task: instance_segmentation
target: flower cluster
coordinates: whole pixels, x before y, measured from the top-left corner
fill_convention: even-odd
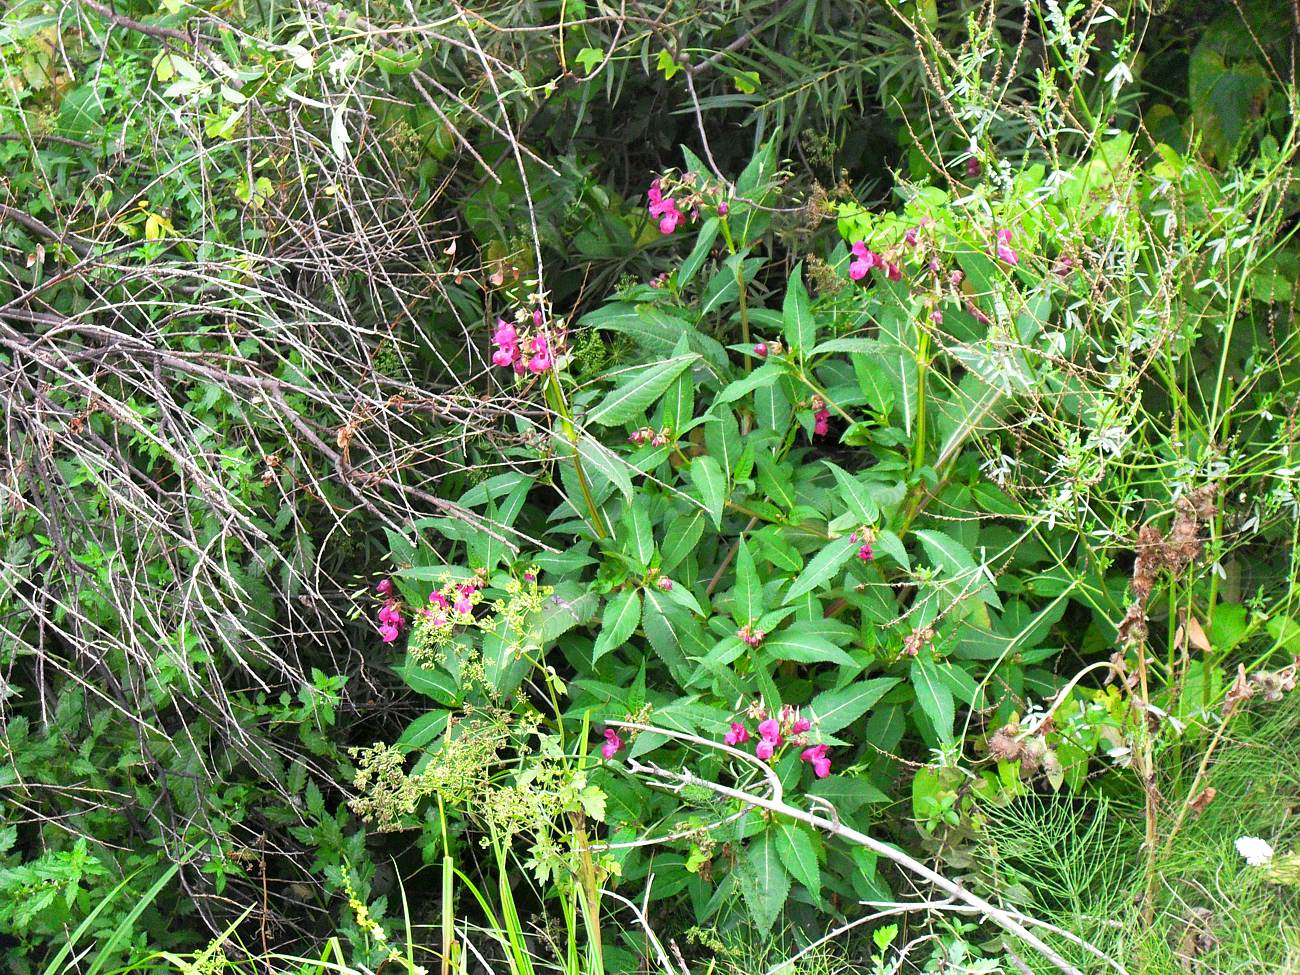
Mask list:
[[[546,372],[553,367],[555,351],[551,338],[542,326],[543,318],[541,310],[532,312],[533,330],[531,334],[521,333],[517,325],[499,318],[492,340],[497,349],[491,358],[494,364],[503,368],[512,368],[517,375],[526,371],[536,374]]]
[[[658,221],[661,234],[670,236],[684,219],[684,215],[678,210],[676,202],[673,198],[664,196],[661,187],[661,180],[656,180],[651,183],[647,194],[649,215]]]
[[[874,557],[873,549],[871,544],[873,536],[869,529],[861,529],[852,533],[850,537],[850,541],[855,543],[862,542],[857,553],[857,557],[864,562],[871,561]]]
[[[756,729],[757,737],[754,752],[756,757],[763,761],[771,761],[779,750],[786,745],[805,746],[800,753],[800,760],[810,764],[817,778],[825,778],[830,774],[831,762],[827,756],[828,748],[825,744],[809,745],[805,737],[812,727],[810,720],[799,715],[798,711],[789,705],[783,706],[776,717],[768,716],[765,708],[760,705],[749,710],[747,716],[757,721]],[[735,747],[751,740],[752,734],[743,722],[733,721],[722,739],[727,746]]]
[[[752,647],[758,647],[766,637],[766,633],[762,630],[751,629],[750,625],[746,625],[739,628],[736,634],[739,639]]]
[[[883,271],[888,280],[895,281],[901,280],[902,275],[900,266],[892,260],[869,249],[864,241],[858,240],[851,245],[851,252],[854,258],[850,264],[849,273],[850,278],[855,281],[861,281],[869,275],[872,270],[879,269]]]
[[[668,442],[670,431],[666,427],[657,432],[648,427],[642,427],[632,433],[628,438],[629,442],[639,445],[649,444],[656,447],[663,446]]]
[[[445,584],[441,589],[431,592],[428,600],[429,606],[421,610],[421,615],[435,627],[448,626],[458,622],[467,622],[472,618],[475,605],[481,601],[480,589],[485,585],[485,580],[477,575],[470,580]]]
[[[384,643],[391,644],[398,639],[406,622],[400,611],[400,605],[397,599],[393,595],[393,585],[391,579],[383,579],[376,585],[376,592],[385,599],[378,612],[379,632]]]

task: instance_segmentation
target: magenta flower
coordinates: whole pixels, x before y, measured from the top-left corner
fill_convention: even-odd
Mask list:
[[[446,597],[441,592],[435,591],[430,594],[428,599],[429,603],[443,609],[448,608],[449,603]]]
[[[765,738],[760,740],[756,746],[755,753],[756,757],[764,761],[770,760],[773,756],[775,747],[774,743]]]
[[[901,280],[902,275],[900,266],[892,261],[890,262],[885,262],[886,277],[891,281],[897,281]]]
[[[943,316],[941,310],[935,309],[930,313],[929,318],[935,325],[941,324],[943,320]]]
[[[521,357],[518,346],[518,333],[514,326],[502,319],[498,319],[497,326],[492,339],[497,348],[492,357],[493,363],[500,367],[508,367],[515,366],[517,373]]]
[[[828,422],[830,418],[830,414],[828,410],[823,407],[814,414],[814,426],[813,431],[815,436],[823,436],[827,434],[829,430]]]
[[[472,611],[473,605],[469,595],[462,593],[455,600],[453,607],[456,612],[465,615],[469,615]]]
[[[544,334],[539,333],[531,339],[530,350],[534,353],[528,364],[529,370],[535,374],[544,372],[552,367],[553,360],[548,340]]]
[[[683,219],[683,215],[678,211],[676,203],[673,199],[663,197],[659,181],[655,180],[651,185],[647,193],[648,201],[648,211],[651,217],[659,221],[659,228],[662,235],[671,235]]]
[[[768,354],[768,347],[766,343],[759,343],[754,346],[753,351],[756,356],[760,358],[766,358]]]
[[[998,229],[996,233],[996,251],[997,257],[1006,263],[1012,265],[1018,265],[1018,256],[1016,252],[1010,245],[1012,231],[1008,229]]]
[[[397,640],[400,634],[400,629],[396,624],[385,623],[379,627],[379,632],[384,643],[391,644]]]
[[[543,322],[543,312],[539,309],[535,309],[532,314],[534,325],[539,328]]]
[[[391,579],[385,578],[376,585],[375,590],[377,593],[383,596],[391,596],[393,589],[393,584]]]
[[[825,779],[830,773],[831,763],[827,755],[827,745],[820,744],[804,749],[800,755],[801,760],[812,764],[816,777]]]
[[[981,174],[982,168],[980,161],[972,156],[966,163],[966,172],[969,177],[977,177]]]
[[[657,581],[656,586],[662,591],[668,592],[673,590],[674,584],[670,578],[664,577],[660,577]]]
[[[918,233],[917,228],[913,227],[908,229],[904,237],[905,243],[910,246],[915,247],[918,243]]]
[[[811,729],[811,723],[808,719],[800,717],[794,720],[791,726],[791,733],[796,735],[805,733]]]
[[[850,263],[849,275],[852,280],[858,281],[866,277],[873,268],[882,266],[883,262],[879,256],[867,248],[864,241],[855,241],[850,248],[855,259]]]
[[[378,618],[381,623],[401,626],[402,621],[402,617],[398,608],[394,601],[390,600],[379,609]]]
[[[773,718],[768,718],[758,724],[758,730],[759,734],[763,739],[771,742],[775,745],[779,745],[782,740],[779,723],[777,719]]]
[[[747,742],[750,738],[750,734],[743,724],[736,722],[732,722],[729,729],[725,734],[723,739],[725,744],[733,746]]]
[[[729,211],[729,207],[727,201],[721,201],[718,205],[717,213],[721,216],[726,216]]]
[[[857,557],[864,562],[870,561],[875,557],[870,543],[863,543],[857,553]]]
[[[611,759],[624,748],[624,744],[618,733],[613,728],[606,728],[603,734],[605,740],[600,749],[603,757],[607,760]]]

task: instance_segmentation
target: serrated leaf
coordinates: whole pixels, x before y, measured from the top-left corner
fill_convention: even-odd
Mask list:
[[[821,885],[819,868],[814,841],[806,831],[793,823],[783,822],[776,825],[776,845],[781,862],[788,872],[806,888],[820,902]]]
[[[593,647],[593,664],[597,662],[606,654],[623,646],[635,631],[641,620],[642,606],[640,591],[635,588],[617,593],[607,601],[602,619],[602,627]]]
[[[823,637],[799,632],[796,625],[767,638],[762,645],[762,649],[768,654],[776,659],[805,663],[833,663],[853,668],[858,665],[849,654]]]
[[[848,536],[843,536],[830,542],[810,560],[802,572],[792,584],[786,595],[787,602],[815,589],[833,578],[858,548],[858,544]]]
[[[1002,604],[984,572],[984,568],[976,564],[973,556],[966,547],[947,534],[931,530],[918,530],[913,533],[920,540],[930,560],[955,579],[961,588],[994,608],[1001,609]]]
[[[578,454],[586,467],[619,490],[627,502],[631,502],[633,498],[633,487],[627,466],[621,457],[615,454],[588,434],[584,433],[579,436],[576,447]]]
[[[873,545],[876,549],[892,558],[905,569],[910,570],[910,560],[903,544],[896,534],[887,530],[881,530],[876,533]]]
[[[736,561],[736,581],[734,591],[734,618],[738,625],[747,625],[759,619],[763,613],[762,596],[762,588],[753,559],[743,536],[737,548]]]
[[[828,461],[822,462],[830,468],[836,479],[840,497],[861,524],[873,525],[879,519],[879,508],[865,485],[840,467]]]
[[[730,383],[719,392],[715,400],[718,403],[730,403],[743,397],[756,389],[776,382],[784,374],[785,368],[775,363],[766,363],[748,375]]]
[[[816,337],[816,327],[812,311],[811,301],[802,281],[802,263],[796,265],[789,279],[782,309],[783,333],[789,346],[802,354],[806,354],[814,346]]]
[[[697,236],[696,242],[690,254],[682,263],[677,272],[677,283],[679,287],[685,287],[694,277],[711,251],[719,231],[720,223],[718,217],[711,217],[702,224]]]
[[[910,675],[918,705],[929,720],[940,740],[944,742],[952,742],[955,708],[952,694],[937,672],[937,664],[930,658],[919,656],[912,661]]]
[[[630,555],[643,567],[648,567],[653,559],[655,547],[650,517],[644,497],[638,496],[632,505],[626,507],[624,515],[624,524],[627,530],[625,538]]]
[[[675,356],[664,361],[638,370],[612,390],[605,397],[588,415],[589,422],[607,426],[620,425],[642,415],[666,390],[676,377],[700,358],[696,353],[683,356]]]
[[[855,683],[841,689],[826,691],[816,696],[811,703],[810,710],[815,717],[817,729],[826,734],[833,734],[848,726],[862,716],[886,693],[899,683],[899,678],[875,678],[874,679]]]
[[[780,860],[775,840],[770,829],[750,842],[746,851],[742,870],[745,876],[742,885],[743,895],[755,925],[761,935],[767,935],[783,908],[790,891],[790,877]]]
[[[726,496],[726,483],[725,478],[716,460],[709,456],[699,456],[692,461],[690,472],[691,479],[699,494],[701,501],[712,518],[716,528],[720,528],[721,517]]]

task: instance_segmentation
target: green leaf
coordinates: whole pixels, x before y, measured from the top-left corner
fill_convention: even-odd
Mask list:
[[[811,712],[815,716],[817,729],[826,734],[832,734],[850,725],[865,713],[886,693],[899,683],[899,679],[890,677],[862,681],[837,690],[825,691],[814,698],[811,704]]]
[[[720,222],[717,217],[711,217],[702,224],[697,236],[696,242],[690,254],[682,263],[677,272],[677,283],[679,287],[684,287],[690,283],[711,251],[719,232]]]
[[[985,574],[983,567],[976,564],[973,556],[967,548],[949,535],[931,530],[917,530],[913,534],[920,539],[928,557],[932,562],[954,578],[963,590],[978,597],[987,604],[998,609],[1002,608],[1001,602]]]
[[[624,539],[631,555],[644,568],[648,568],[653,558],[655,550],[651,521],[644,496],[637,496],[633,504],[626,508],[624,514],[624,524],[628,531]]]
[[[698,509],[693,509],[687,513],[676,516],[665,531],[661,552],[661,569],[665,572],[669,572],[675,568],[692,552],[702,536],[706,514]]]
[[[910,560],[901,540],[892,531],[882,530],[875,533],[874,548],[891,557],[905,569],[910,570]]]
[[[684,356],[677,356],[638,370],[609,393],[587,416],[590,422],[607,426],[620,425],[640,416],[663,394],[676,377],[701,357],[692,353]]]
[[[716,460],[710,456],[702,455],[695,458],[691,464],[690,475],[702,502],[712,518],[716,528],[720,528],[721,517],[726,496],[726,483],[725,478]]]
[[[746,625],[758,620],[763,613],[762,598],[762,585],[757,573],[754,562],[744,538],[742,537],[737,548],[736,561],[736,580],[734,592],[735,605],[733,615],[738,625]]]
[[[674,57],[668,50],[665,49],[660,51],[656,64],[657,69],[663,74],[666,80],[671,80],[675,74],[682,70],[682,65],[676,61]]]
[[[730,383],[718,393],[715,402],[720,403],[730,403],[743,397],[757,388],[770,385],[775,382],[784,374],[785,370],[783,366],[769,362],[745,376]]]
[[[821,885],[819,868],[814,841],[807,831],[792,823],[783,822],[776,825],[776,844],[780,860],[788,872],[797,880],[820,902]]]
[[[685,675],[687,663],[682,648],[682,632],[684,611],[671,603],[663,593],[652,591],[646,593],[642,613],[642,626],[651,647],[674,675]]]
[[[586,468],[600,475],[602,479],[616,487],[622,494],[627,502],[631,502],[633,498],[633,487],[628,471],[628,466],[622,458],[615,454],[588,434],[584,433],[579,436],[576,450]]]
[[[807,565],[785,594],[787,603],[831,580],[859,547],[849,536],[843,536],[828,543]]]
[[[955,716],[954,700],[951,691],[941,679],[935,661],[925,657],[919,656],[913,659],[910,672],[911,680],[918,704],[932,725],[939,739],[944,742],[952,742]]]
[[[849,667],[857,667],[857,664],[849,654],[823,637],[808,633],[800,632],[797,623],[767,638],[762,645],[763,650],[776,659],[793,661],[803,663],[833,663]]]
[[[455,680],[443,670],[435,668],[425,668],[408,657],[405,663],[395,669],[404,682],[414,690],[444,705],[454,706],[460,703],[459,688]]]
[[[816,326],[812,312],[811,302],[802,280],[802,263],[796,265],[789,279],[782,309],[783,333],[789,346],[803,355],[814,347],[816,336]]]
[[[741,869],[743,877],[741,885],[744,898],[758,932],[764,936],[772,928],[786,901],[790,888],[790,878],[780,859],[772,831],[768,830],[749,843]]]
[[[587,47],[580,50],[574,57],[574,61],[581,66],[586,73],[590,74],[595,66],[603,62],[605,58],[605,51],[598,48]]]
[[[602,619],[602,627],[593,647],[593,664],[597,662],[606,654],[624,645],[634,632],[641,621],[642,607],[640,591],[636,589],[620,591],[607,601]]]
[[[822,462],[830,468],[836,479],[839,489],[839,496],[862,525],[874,525],[879,517],[879,508],[865,485],[840,467],[828,461]]]
[[[398,749],[413,750],[421,748],[442,735],[447,725],[449,717],[449,711],[438,710],[429,712],[413,720],[402,733],[395,744]]]

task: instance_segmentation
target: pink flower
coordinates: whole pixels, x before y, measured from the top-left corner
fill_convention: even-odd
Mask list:
[[[662,591],[668,592],[673,590],[674,584],[672,580],[666,577],[662,577],[657,580],[656,586]]]
[[[773,757],[775,745],[770,741],[764,738],[757,743],[755,750],[755,754],[758,759],[765,761],[769,760]]]
[[[721,201],[718,205],[718,211],[719,216],[726,216],[729,211],[729,207],[727,201]]]
[[[453,607],[456,612],[465,615],[472,613],[473,604],[469,596],[462,593],[456,599]]]
[[[386,623],[379,627],[379,632],[384,643],[387,644],[392,644],[399,638],[400,630],[396,624]]]
[[[900,266],[893,262],[885,262],[886,277],[892,281],[900,281],[902,276]]]
[[[852,280],[859,281],[867,276],[873,267],[883,266],[883,262],[877,254],[867,248],[864,241],[855,241],[850,248],[855,259],[850,263],[849,275]]]
[[[864,543],[859,549],[857,555],[860,560],[864,562],[870,561],[875,557],[871,545],[868,543]]]
[[[747,742],[750,738],[750,734],[743,724],[736,722],[731,722],[729,730],[725,734],[723,739],[725,744],[733,746]]]
[[[432,625],[439,627],[446,625],[448,623],[446,616],[440,613],[434,614],[427,610],[425,612],[429,615],[429,619]]]
[[[943,316],[941,310],[935,309],[930,313],[929,318],[934,324],[941,324],[943,320]]]
[[[753,351],[756,356],[760,358],[766,358],[768,354],[768,347],[766,343],[759,343],[754,346]]]
[[[531,340],[530,349],[534,353],[528,364],[529,370],[534,373],[541,373],[551,368],[553,360],[548,340],[544,334],[539,333]]]
[[[905,234],[904,240],[907,245],[915,247],[918,242],[918,232],[916,228],[909,228]]]
[[[1012,265],[1018,265],[1018,256],[1016,252],[1010,245],[1012,231],[1008,229],[1001,229],[996,232],[996,251],[997,257],[1006,263]]]
[[[808,719],[800,717],[794,721],[791,727],[791,733],[796,735],[805,733],[811,729],[811,723]]]
[[[776,745],[781,743],[781,736],[779,722],[774,718],[769,718],[759,723],[758,727],[758,731],[761,738]]]
[[[981,162],[977,159],[971,156],[966,163],[966,172],[969,177],[978,177],[982,170]]]
[[[658,220],[660,232],[665,235],[671,235],[683,219],[683,215],[678,210],[675,201],[671,198],[662,197],[659,180],[655,180],[651,185],[647,193],[648,201],[648,211],[651,217]]]
[[[539,328],[543,322],[543,312],[539,309],[535,309],[532,314],[534,325]]]
[[[400,611],[394,601],[390,600],[378,611],[378,618],[381,623],[400,626],[402,619]]]
[[[514,326],[502,319],[498,319],[497,326],[493,336],[493,343],[497,346],[497,350],[493,353],[492,360],[495,365],[502,367],[517,366],[520,360],[520,353],[517,345],[518,333]]]
[[[513,365],[517,362],[518,350],[515,346],[508,349],[504,348],[496,350],[491,357],[494,364],[500,367],[508,367]]]
[[[443,609],[448,608],[449,604],[445,596],[441,592],[435,591],[430,594],[429,599],[429,603]]]
[[[537,577],[535,572],[530,571],[526,571],[523,575],[524,580],[528,582],[535,582]]]
[[[823,407],[814,414],[814,435],[823,436],[827,434],[829,430],[828,422],[830,417],[829,411]]]
[[[801,760],[812,764],[816,777],[825,778],[830,774],[831,762],[826,756],[828,746],[820,744],[804,749],[800,755]]]
[[[393,584],[391,579],[385,578],[376,585],[375,590],[378,594],[385,596],[390,596],[393,590]]]
[[[600,750],[603,757],[607,760],[611,759],[624,748],[624,744],[618,733],[613,728],[606,728],[603,734],[605,741]]]
[[[499,317],[493,336],[493,342],[500,346],[512,346],[518,343],[518,334],[514,325]]]

